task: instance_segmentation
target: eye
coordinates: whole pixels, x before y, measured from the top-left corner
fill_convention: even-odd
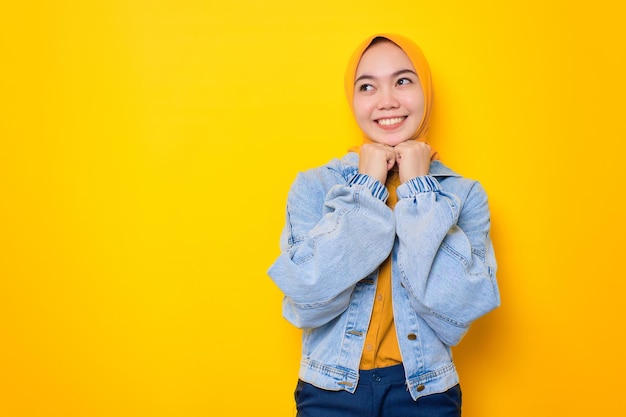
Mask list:
[[[398,79],[397,84],[402,86],[403,85],[408,85],[413,83],[414,82],[410,79],[405,77],[406,78],[402,78]]]
[[[370,84],[361,84],[358,89],[360,91],[365,91],[363,92],[370,91],[371,91],[375,88]]]

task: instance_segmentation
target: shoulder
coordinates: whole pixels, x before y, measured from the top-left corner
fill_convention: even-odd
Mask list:
[[[305,208],[309,206],[322,207],[328,193],[334,186],[346,186],[352,178],[358,171],[358,155],[354,153],[350,153],[340,158],[336,158],[319,167],[308,169],[298,173],[295,179],[292,183],[288,195],[288,204],[294,208],[301,207]]]
[[[331,187],[338,184],[347,184],[358,171],[358,154],[351,152],[340,158],[335,158],[321,166],[300,172],[297,176],[294,186],[301,185],[305,185],[324,188]]]
[[[442,190],[450,192],[455,194],[463,199],[469,198],[470,194],[475,195],[484,195],[485,192],[479,181],[469,178],[463,176],[454,171],[450,168],[439,161],[432,161],[430,168],[430,175],[434,176],[437,179],[441,186]]]

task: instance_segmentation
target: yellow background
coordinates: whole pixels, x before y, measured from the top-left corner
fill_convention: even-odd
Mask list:
[[[420,43],[432,66],[436,96],[431,141],[451,168],[481,181],[489,193],[503,307],[477,322],[455,351],[464,391],[464,415],[471,417],[595,415],[618,415],[622,412],[624,304],[624,183],[625,11],[621,1],[576,2],[547,0],[475,1],[230,1],[224,0],[24,1],[0,5],[0,416],[293,416],[300,334],[281,318],[280,293],[264,273],[277,255],[287,190],[297,172],[341,155],[356,139],[342,90],[343,69],[351,49],[371,32],[402,32]]]

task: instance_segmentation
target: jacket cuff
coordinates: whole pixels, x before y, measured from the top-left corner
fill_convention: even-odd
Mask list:
[[[437,180],[433,177],[429,175],[424,175],[426,176],[421,176],[411,179],[400,185],[397,189],[397,194],[399,199],[406,198],[413,196],[417,194],[431,191],[434,192],[440,192],[440,186]]]
[[[366,174],[357,173],[350,181],[349,184],[352,188],[353,185],[362,185],[369,189],[373,196],[379,199],[384,202],[388,199],[389,195],[388,191],[382,183],[376,179]]]

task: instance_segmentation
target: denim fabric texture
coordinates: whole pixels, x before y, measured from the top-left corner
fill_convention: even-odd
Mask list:
[[[288,194],[286,221],[280,240],[281,254],[267,272],[283,293],[283,316],[303,331],[300,379],[322,389],[355,392],[359,377],[359,365],[375,297],[378,267],[388,256],[392,255],[392,300],[395,323],[408,389],[413,399],[429,394],[445,392],[460,382],[451,355],[451,348],[461,340],[472,322],[501,304],[495,275],[496,262],[490,236],[490,216],[486,193],[478,182],[461,177],[438,161],[432,161],[429,175],[412,179],[397,188],[398,201],[393,211],[385,203],[388,194],[383,184],[373,178],[358,173],[358,154],[349,153],[341,159],[334,159],[324,166],[299,173]]]

